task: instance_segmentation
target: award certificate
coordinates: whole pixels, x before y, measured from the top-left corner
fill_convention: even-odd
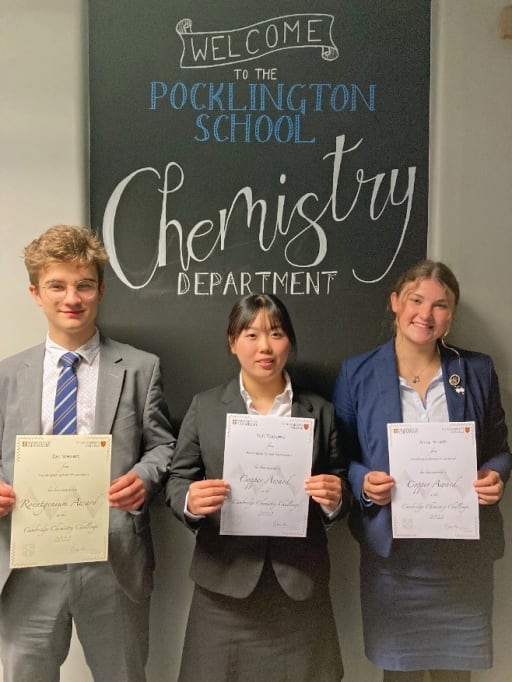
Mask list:
[[[227,414],[223,478],[230,484],[230,492],[222,507],[220,535],[284,536],[305,537],[307,529],[309,498],[304,489],[304,481],[311,474],[314,431],[314,419],[237,414]]]
[[[16,493],[16,503],[12,515],[10,566],[14,568],[107,560],[109,511],[108,492],[110,481],[111,435],[69,435],[55,436],[35,435],[31,436],[17,436],[13,487]]]
[[[390,473],[395,480],[391,503],[393,538],[424,538],[479,539],[479,513],[478,496],[472,484],[477,477],[477,466],[474,422],[432,422],[428,423],[400,423],[388,424],[388,434]]]

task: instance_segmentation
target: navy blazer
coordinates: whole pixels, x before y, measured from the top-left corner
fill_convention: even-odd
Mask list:
[[[349,481],[356,499],[360,499],[365,474],[371,470],[390,471],[387,442],[387,423],[402,422],[402,415],[399,384],[394,351],[394,337],[388,342],[366,353],[349,358],[343,362],[335,386],[333,400],[340,423],[340,434],[342,449],[347,457]],[[438,345],[450,421],[474,421],[476,426],[477,461],[479,467],[498,471],[505,483],[508,479],[512,460],[507,441],[507,429],[501,402],[497,377],[491,358],[484,354]],[[390,505],[381,506],[373,505],[367,507],[355,505],[350,521],[352,532],[358,541],[366,544],[375,552],[384,557],[390,556],[393,545]],[[504,549],[503,523],[498,505],[480,506],[480,542],[459,541],[493,559],[502,556]],[[451,385],[449,377],[459,377],[458,385]]]
[[[171,476],[166,488],[167,498],[175,515],[187,526],[198,533],[190,573],[191,578],[200,586],[213,592],[237,598],[247,597],[255,588],[261,574],[265,559],[269,557],[281,587],[292,599],[303,600],[312,596],[315,583],[326,584],[329,578],[329,561],[323,512],[316,502],[310,500],[307,535],[303,538],[219,535],[220,512],[206,516],[198,522],[191,521],[184,513],[186,495],[191,482],[205,478],[222,479],[226,418],[227,413],[246,413],[246,407],[241,396],[238,377],[229,383],[199,394],[194,397],[181,426],[175,455],[171,467]],[[343,480],[343,503],[338,516],[342,515],[350,503],[351,496],[345,481],[345,471],[338,448],[336,421],[333,405],[318,395],[293,387],[292,416],[315,418],[312,474],[327,473],[341,476]]]

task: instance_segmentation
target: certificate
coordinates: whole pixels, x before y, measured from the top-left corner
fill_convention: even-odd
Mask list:
[[[432,422],[428,423],[402,423],[388,424],[388,434],[390,473],[395,480],[391,502],[393,538],[424,538],[479,539],[479,513],[478,496],[472,484],[477,476],[477,466],[474,422]]]
[[[110,481],[111,435],[73,435],[52,436],[36,435],[30,436],[17,436],[13,486],[16,493],[16,502],[12,515],[10,562],[11,568],[108,560],[108,528],[109,512],[108,491]]]
[[[314,419],[237,414],[227,414],[223,478],[229,483],[230,491],[222,507],[220,535],[283,536],[305,537],[307,529],[309,498],[304,489],[304,481],[311,474],[314,431]]]

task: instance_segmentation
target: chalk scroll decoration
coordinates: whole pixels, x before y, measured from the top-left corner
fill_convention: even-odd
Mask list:
[[[233,30],[202,32],[192,32],[192,19],[184,18],[177,23],[176,30],[183,44],[183,50],[180,62],[181,68],[207,68],[250,61],[278,51],[293,49],[320,48],[322,57],[325,61],[333,61],[339,57],[339,51],[332,39],[332,27],[334,19],[333,15],[310,13],[280,16]]]

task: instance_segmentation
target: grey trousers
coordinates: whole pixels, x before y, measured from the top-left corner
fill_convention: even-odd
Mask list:
[[[149,599],[140,604],[131,601],[121,589],[107,562],[18,569],[11,573],[0,599],[0,649],[3,667],[4,682],[59,682],[60,667],[68,655],[73,620],[89,667],[96,682],[145,682],[145,667],[148,651]]]

